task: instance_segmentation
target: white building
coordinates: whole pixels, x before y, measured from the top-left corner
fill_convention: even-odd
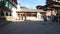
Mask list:
[[[12,11],[12,16],[15,20],[17,16],[16,11],[20,11],[20,6],[18,2],[17,9],[16,8],[12,8],[13,13]]]

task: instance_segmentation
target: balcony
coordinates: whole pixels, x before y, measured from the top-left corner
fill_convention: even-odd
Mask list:
[[[8,0],[16,7],[17,7],[17,3],[11,0]]]

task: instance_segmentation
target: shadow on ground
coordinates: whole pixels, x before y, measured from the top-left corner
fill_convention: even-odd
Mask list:
[[[11,21],[6,20],[6,18],[4,17],[2,18],[0,18],[0,27],[10,23],[11,22],[13,21]]]

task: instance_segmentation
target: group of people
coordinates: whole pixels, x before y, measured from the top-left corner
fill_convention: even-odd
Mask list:
[[[57,12],[56,10],[47,10],[46,14],[43,16],[44,20],[44,21],[48,21],[48,20],[53,22],[54,21],[58,21],[57,16],[56,18]]]

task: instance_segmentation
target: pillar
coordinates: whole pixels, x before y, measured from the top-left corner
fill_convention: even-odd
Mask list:
[[[8,16],[8,12],[6,12],[6,16]]]
[[[26,18],[27,14],[25,11],[25,21],[27,17]]]
[[[4,10],[4,16],[6,16],[6,12]]]
[[[10,17],[12,15],[10,11]]]
[[[10,16],[10,12],[8,12],[8,16]]]

